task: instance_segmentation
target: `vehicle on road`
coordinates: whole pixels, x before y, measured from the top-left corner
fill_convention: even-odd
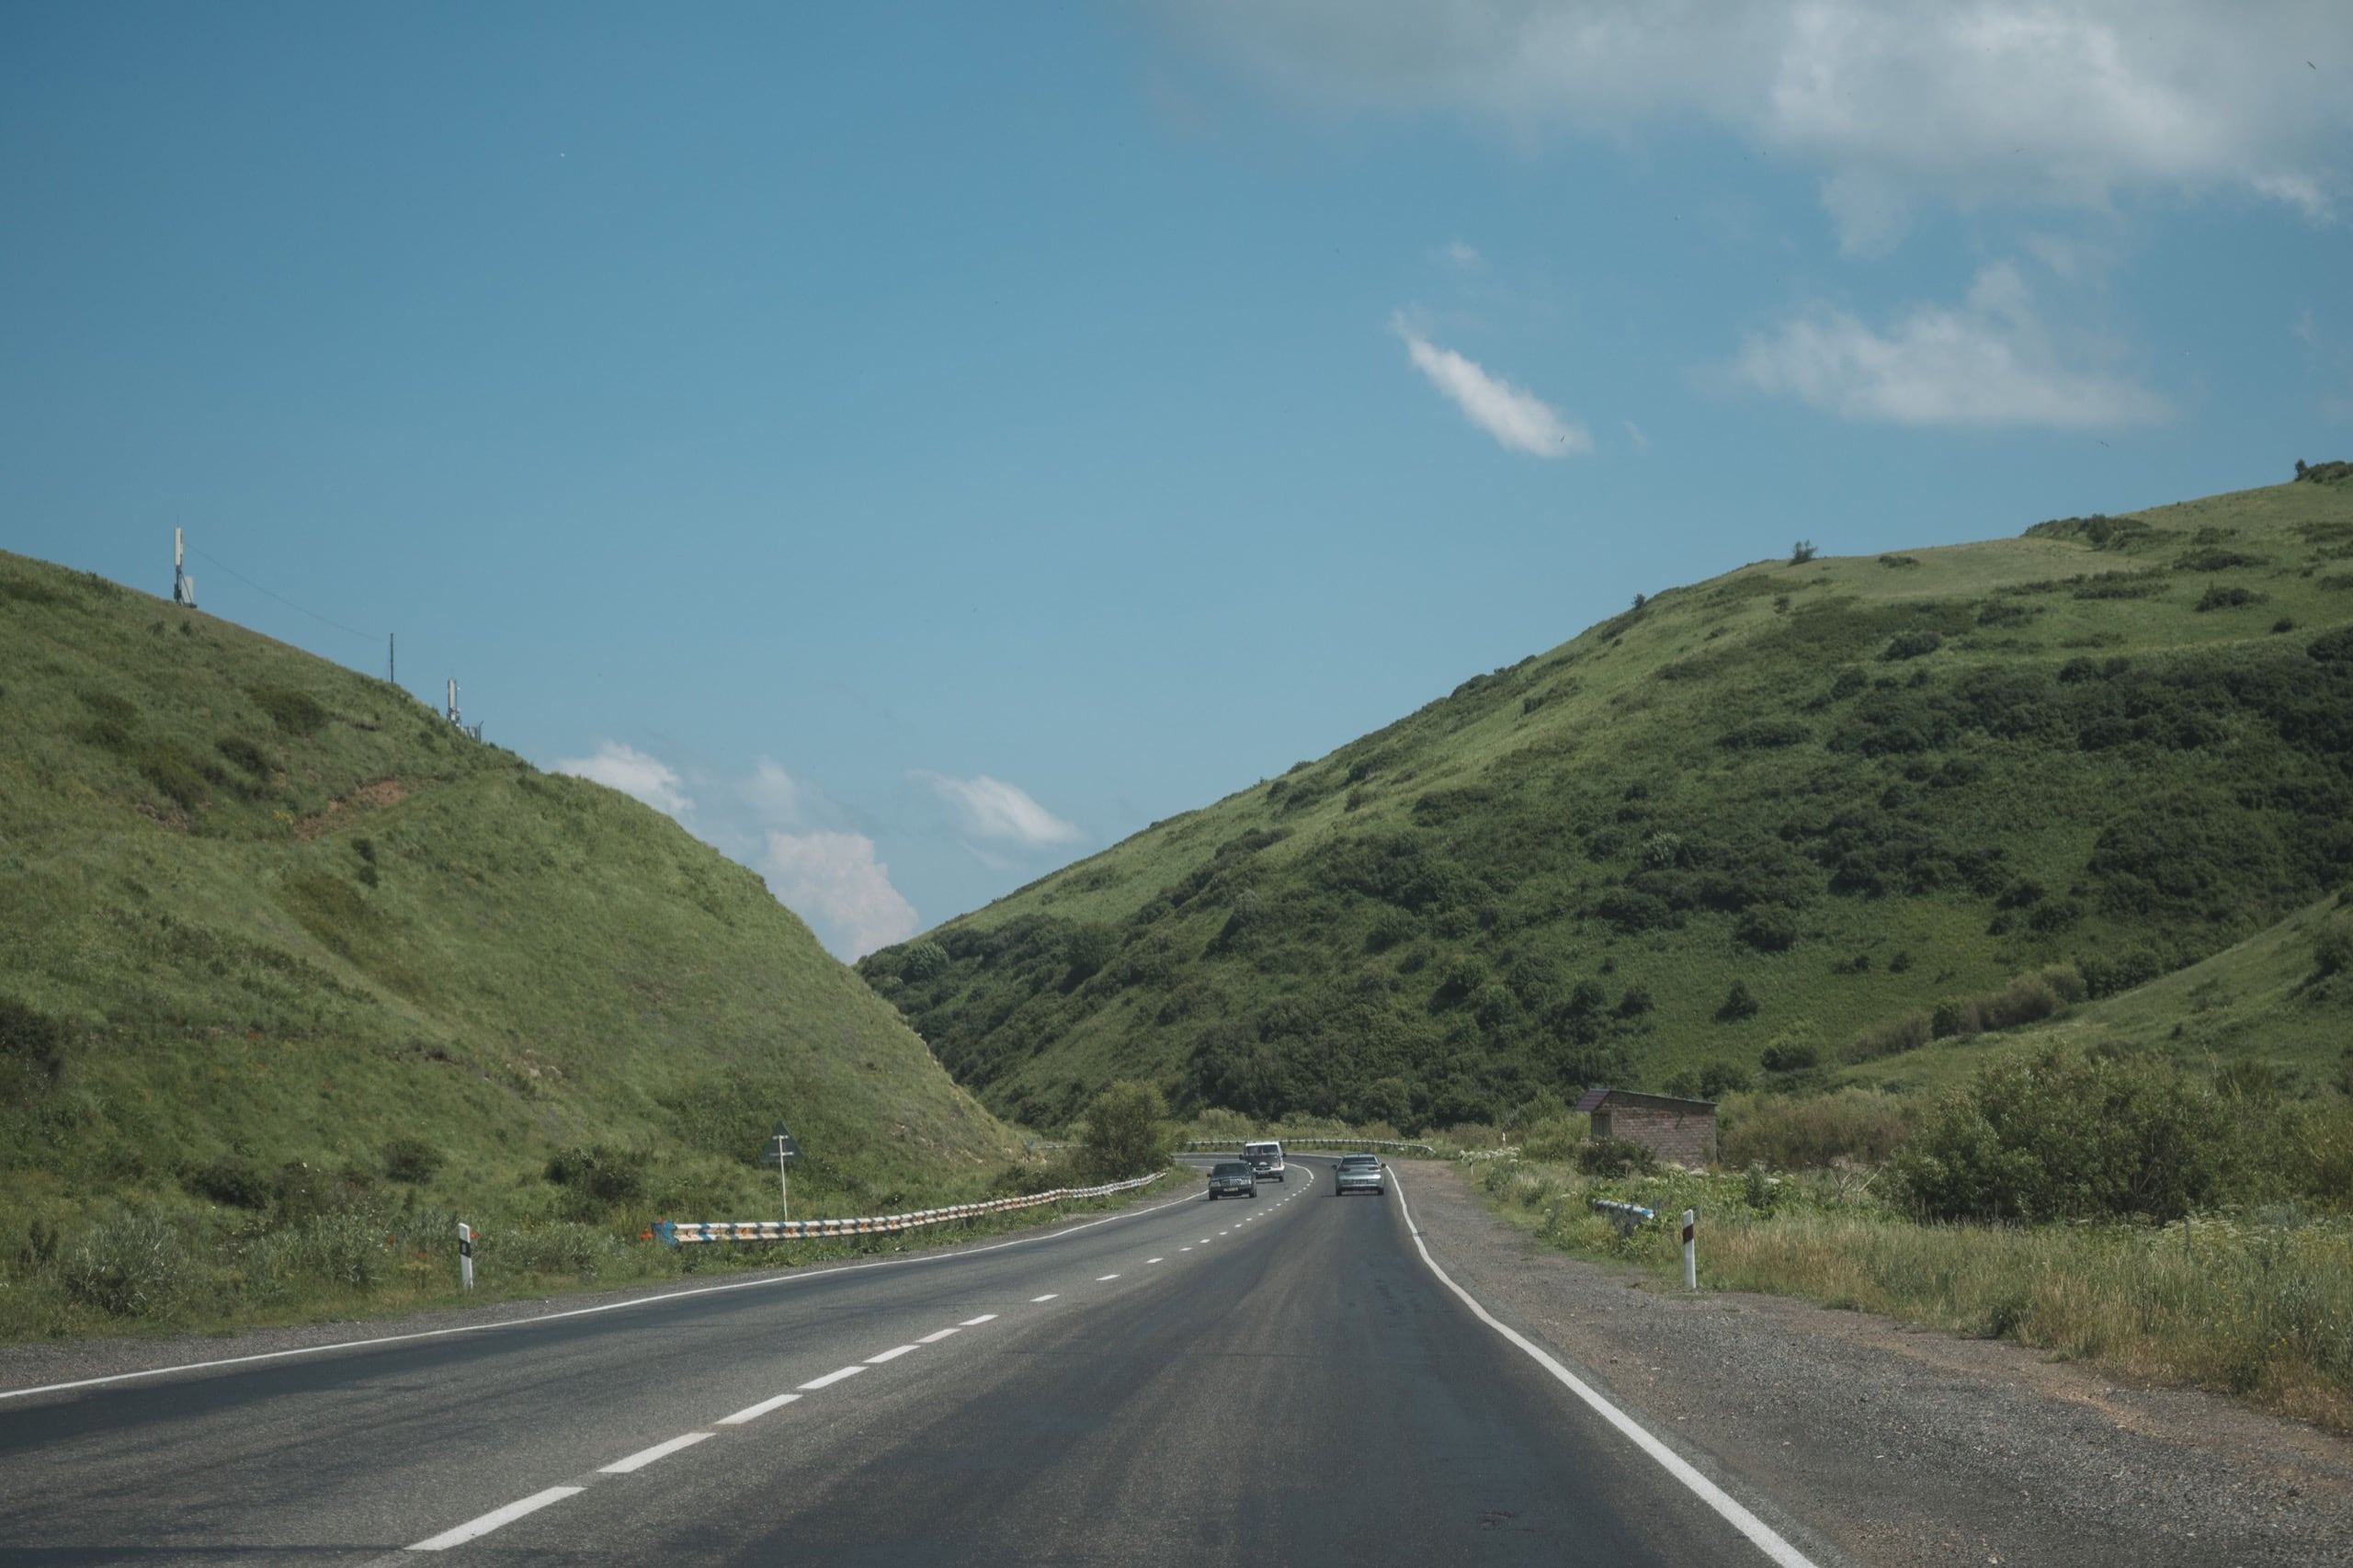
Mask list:
[[[1243,1146],[1241,1156],[1259,1176],[1278,1181],[1285,1181],[1285,1166],[1282,1148],[1278,1141],[1246,1142]]]
[[[1349,1154],[1341,1157],[1335,1170],[1334,1196],[1340,1197],[1358,1191],[1367,1191],[1380,1197],[1385,1193],[1385,1168],[1378,1157],[1370,1154]]]
[[[1213,1200],[1221,1197],[1256,1197],[1256,1173],[1250,1164],[1238,1160],[1219,1162],[1213,1166],[1209,1176],[1209,1198]]]

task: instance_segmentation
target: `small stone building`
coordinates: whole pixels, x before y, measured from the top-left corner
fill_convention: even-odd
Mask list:
[[[1689,1167],[1702,1167],[1713,1163],[1717,1151],[1715,1103],[1616,1089],[1591,1088],[1574,1108],[1589,1115],[1593,1139],[1617,1138],[1643,1145],[1663,1161]]]

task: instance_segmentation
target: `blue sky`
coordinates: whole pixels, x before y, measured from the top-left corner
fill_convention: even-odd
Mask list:
[[[698,7],[12,6],[0,17],[0,545],[167,592],[169,528],[185,527],[205,609],[377,673],[396,631],[403,684],[436,703],[449,674],[493,741],[637,793],[754,868],[843,955],[912,934],[1141,828],[1319,754],[1652,592],[1812,541],[1836,554],[1952,541],[2285,479],[2293,460],[2353,457],[2353,8],[2338,4],[1631,4],[1522,0],[1200,0],[1200,4]]]

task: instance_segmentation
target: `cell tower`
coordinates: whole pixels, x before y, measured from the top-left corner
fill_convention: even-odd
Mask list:
[[[175,557],[173,597],[174,604],[191,609],[197,608],[194,581],[184,572],[184,541],[181,528],[176,527],[174,531],[175,544]]]
[[[453,676],[447,682],[447,706],[446,716],[449,722],[462,728],[462,721],[458,700],[458,685]]]

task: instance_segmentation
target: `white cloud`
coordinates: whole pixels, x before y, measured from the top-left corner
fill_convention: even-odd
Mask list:
[[[1293,96],[1324,106],[1463,112],[1524,133],[1553,125],[1615,137],[1650,122],[1708,121],[1824,175],[1824,198],[1851,248],[1884,247],[1912,200],[2101,207],[2120,189],[2245,190],[2322,219],[2344,179],[2345,133],[2353,127],[2353,97],[2304,61],[2353,58],[2353,7],[2334,0],[1191,0],[1161,7],[1170,22]]]
[[[1452,264],[1465,271],[1477,271],[1483,267],[1483,258],[1478,249],[1457,238],[1443,248],[1442,254]]]
[[[679,821],[691,814],[695,803],[685,794],[680,775],[656,758],[620,742],[603,742],[592,757],[557,760],[551,771],[585,778],[623,792]]]
[[[813,922],[830,928],[829,947],[849,960],[912,936],[919,926],[915,912],[891,882],[887,865],[876,859],[873,840],[858,834],[824,831],[797,835],[773,831],[767,834],[761,868],[779,901]]]
[[[966,779],[917,769],[911,776],[923,781],[956,810],[965,832],[978,837],[1010,841],[1030,849],[1078,840],[1085,835],[1082,829],[1053,815],[1020,788],[983,775]]]
[[[1749,336],[1728,371],[1732,381],[1855,420],[1919,426],[2097,428],[2164,420],[2172,411],[2163,399],[2123,378],[2064,365],[2016,268],[1999,262],[1980,271],[1963,309],[1918,306],[1882,333],[1844,311],[1820,306],[1765,336]]]
[[[1411,361],[1439,392],[1457,404],[1466,417],[1508,449],[1546,459],[1592,451],[1591,435],[1582,425],[1564,419],[1561,414],[1530,392],[1489,374],[1479,365],[1458,353],[1434,346],[1400,318],[1392,324],[1406,345]]]
[[[1632,419],[1621,419],[1621,424],[1637,455],[1646,454],[1649,444],[1648,437]]]
[[[792,826],[802,823],[805,804],[803,786],[781,767],[764,757],[757,764],[752,776],[738,784],[736,790],[762,824],[770,826]]]

